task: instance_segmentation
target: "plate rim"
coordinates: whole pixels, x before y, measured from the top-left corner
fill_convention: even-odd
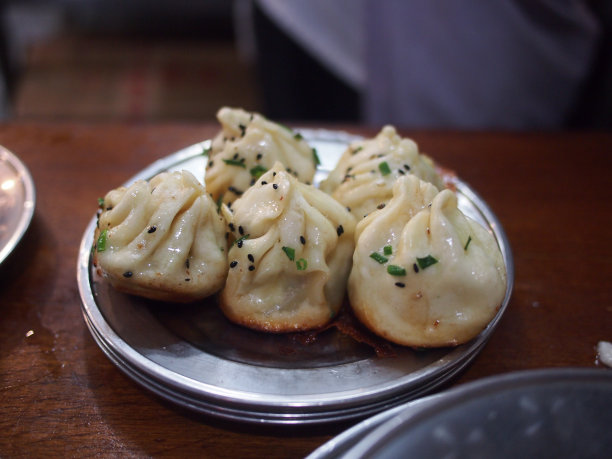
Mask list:
[[[24,188],[24,199],[19,220],[15,229],[5,245],[0,248],[0,265],[5,261],[18,245],[27,231],[32,221],[36,205],[36,191],[34,182],[30,172],[26,165],[21,161],[19,157],[6,147],[0,145],[0,155],[4,156],[9,159],[7,161],[15,170]]]
[[[86,228],[81,241],[77,263],[77,281],[82,302],[82,311],[86,323],[98,345],[117,367],[134,379],[133,372],[141,372],[150,379],[149,385],[146,378],[137,382],[151,390],[150,384],[160,384],[171,392],[196,402],[208,403],[213,398],[216,408],[245,409],[244,421],[279,423],[305,423],[315,417],[317,423],[324,422],[326,417],[336,421],[341,410],[354,409],[358,411],[377,404],[383,405],[392,398],[403,401],[402,393],[425,384],[436,377],[441,368],[454,375],[453,366],[439,361],[449,359],[462,368],[468,365],[488,340],[506,310],[513,290],[514,276],[514,263],[508,240],[498,219],[482,198],[464,182],[456,178],[455,184],[470,201],[480,201],[478,208],[489,222],[495,222],[498,242],[505,262],[508,282],[505,297],[495,317],[477,337],[465,344],[450,350],[444,357],[410,374],[412,382],[405,381],[407,374],[395,379],[393,384],[383,391],[372,389],[366,393],[357,389],[334,393],[325,399],[318,394],[297,398],[293,395],[280,395],[262,394],[221,388],[177,373],[149,359],[125,342],[104,318],[96,303],[92,288],[90,256],[97,216],[93,216]],[[155,161],[125,182],[124,186],[144,177],[150,177],[180,163],[194,158],[210,145],[211,138],[184,148]],[[344,132],[324,129],[295,129],[311,140],[339,142],[347,144],[362,137]],[[346,419],[363,418],[359,413],[347,414]],[[304,408],[309,408],[311,416],[297,414]],[[167,393],[165,397],[175,401]]]
[[[602,369],[587,367],[545,367],[534,369],[518,370],[485,377],[465,383],[421,400],[430,401],[414,408],[408,403],[401,409],[394,411],[392,415],[385,418],[366,433],[356,444],[349,448],[346,452],[351,457],[372,457],[386,440],[393,438],[404,429],[414,427],[419,423],[435,417],[445,410],[459,407],[464,403],[472,402],[480,398],[511,392],[541,384],[564,384],[572,382],[582,383],[603,381],[612,384],[612,372]],[[319,456],[323,459],[327,456]]]

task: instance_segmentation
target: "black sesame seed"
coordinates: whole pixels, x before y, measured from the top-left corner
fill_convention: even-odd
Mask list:
[[[190,262],[189,259],[186,259],[185,264],[185,265],[188,270],[190,266]]]
[[[344,230],[342,225],[339,225],[337,228],[337,235],[340,236],[344,233]]]
[[[213,161],[210,161],[208,164],[209,167],[212,168],[214,163]]]
[[[256,159],[259,160],[261,159],[263,155],[261,154],[263,153],[259,153],[256,155]]]
[[[239,154],[237,153],[235,153],[233,157],[234,160],[238,159]]]
[[[106,211],[109,211],[113,209],[113,207],[111,206],[107,207],[106,206]]]
[[[408,164],[404,164],[404,168],[408,171],[410,170],[410,166]]]
[[[238,262],[235,260],[231,262],[229,266],[231,267],[229,268],[233,268],[237,266]]]
[[[267,181],[262,181],[261,184],[262,186],[267,184]]]
[[[243,244],[243,240],[242,239],[238,241],[236,245],[237,245],[238,248],[242,248]]]
[[[132,277],[133,273],[131,271],[127,271],[123,273],[123,275],[125,278],[129,278]]]
[[[418,273],[419,271],[418,265],[415,262],[413,265],[413,269],[415,273]]]
[[[249,265],[248,269],[249,271],[253,271],[255,270],[255,266],[253,265]]]
[[[275,190],[278,189],[278,184],[273,184],[273,187]]]
[[[403,288],[405,287],[405,284],[401,282],[397,282],[394,284],[398,287]]]
[[[156,230],[157,229],[156,226],[154,226],[154,225],[150,227],[147,232],[150,233],[154,233]]]
[[[242,226],[239,226],[238,229],[240,235],[244,235],[244,230]]]
[[[405,175],[405,174],[404,170],[400,169],[398,169],[398,173],[401,175]]]
[[[254,256],[252,254],[248,254],[247,257],[250,262],[254,262]]]
[[[188,278],[183,279],[187,282],[188,282],[192,279]]]
[[[300,242],[304,245],[306,242],[306,240],[304,236],[300,236]]]
[[[377,208],[378,209],[382,209],[387,205],[384,203],[382,203],[378,205]]]
[[[235,227],[233,223],[229,223],[229,225],[228,225],[230,230],[233,232],[235,232]]]
[[[273,172],[273,177],[275,177],[277,173],[275,172]]]

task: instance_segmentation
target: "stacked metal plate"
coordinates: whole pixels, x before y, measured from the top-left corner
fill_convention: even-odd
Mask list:
[[[441,393],[410,402],[363,421],[334,438],[309,455],[307,459],[424,457],[485,457],[508,458],[524,457],[595,458],[609,457],[612,446],[610,427],[612,423],[612,371],[604,369],[560,368],[534,370],[504,374],[463,385]]]
[[[497,325],[509,302],[514,276],[513,262],[508,242],[499,222],[486,204],[468,185],[457,179],[455,183],[461,210],[484,225],[495,236],[501,249],[508,275],[506,296],[495,318],[480,335],[470,342],[459,347],[420,351],[398,347],[395,357],[378,357],[372,348],[334,329],[320,333],[313,342],[294,335],[280,335],[259,333],[232,324],[222,315],[213,297],[200,304],[186,305],[158,303],[118,293],[97,275],[90,258],[96,220],[94,216],[84,234],[81,244],[77,273],[85,320],[94,338],[106,355],[133,380],[167,400],[194,411],[229,420],[263,424],[311,424],[362,419],[431,392],[463,369],[479,352]],[[315,184],[319,183],[335,165],[348,143],[358,138],[341,132],[320,130],[299,130],[318,152],[322,163],[315,177]],[[187,169],[197,177],[204,177],[206,160],[202,153],[211,143],[205,140],[154,163],[126,183],[139,179],[149,179],[161,171]]]

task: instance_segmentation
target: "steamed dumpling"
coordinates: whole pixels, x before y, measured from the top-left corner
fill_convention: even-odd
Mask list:
[[[393,185],[396,179],[401,176],[411,174],[433,184],[441,190],[444,186],[443,181],[436,171],[433,163],[429,157],[419,153],[417,144],[410,139],[400,137],[392,126],[385,126],[375,138],[353,142],[343,154],[335,168],[321,184],[320,188],[331,195],[341,203],[349,208],[355,217],[359,220],[380,206],[384,206],[392,196]]]
[[[230,320],[254,329],[272,332],[291,332],[318,328],[329,322],[340,309],[344,296],[353,253],[355,220],[343,206],[318,189],[300,182],[277,163],[234,203],[231,212],[226,206],[222,206],[231,232],[237,238],[228,253],[230,267],[226,284],[220,295],[222,310]]]
[[[222,126],[222,131],[214,138],[209,155],[209,160],[206,171],[206,189],[216,201],[221,197],[224,203],[230,203],[234,201],[254,183],[258,178],[278,161],[293,175],[304,183],[311,183],[316,169],[316,156],[311,148],[301,135],[256,113],[250,113],[243,110],[225,107],[218,110],[217,117]]]
[[[506,289],[506,272],[501,253],[493,236],[479,224],[467,217],[457,208],[457,196],[449,190],[439,192],[431,185],[413,176],[398,178],[393,190],[393,197],[386,207],[371,214],[356,226],[356,246],[348,290],[351,305],[357,317],[371,330],[390,341],[403,345],[418,347],[454,346],[466,342],[483,330],[496,313],[503,300]]]
[[[211,295],[222,288],[227,271],[227,248],[225,223],[215,204],[204,188],[189,171],[160,173],[149,181],[139,180],[127,188],[121,187],[106,194],[103,205],[104,209],[99,216],[94,253],[94,261],[101,273],[120,291],[153,299],[171,301],[192,301]]]

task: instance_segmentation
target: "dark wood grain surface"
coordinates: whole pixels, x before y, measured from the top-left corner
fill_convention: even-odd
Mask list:
[[[0,143],[18,155],[29,168],[37,188],[37,206],[30,229],[13,255],[0,266],[0,457],[78,456],[126,457],[303,457],[349,425],[339,425],[316,428],[261,428],[223,423],[187,412],[162,401],[129,379],[110,362],[94,342],[83,320],[76,278],[76,260],[83,231],[96,210],[97,198],[125,181],[153,161],[200,140],[212,137],[218,128],[213,124],[181,124],[141,125],[52,123],[44,124],[7,124],[0,126]],[[451,385],[464,383],[478,378],[518,370],[551,367],[600,367],[595,348],[599,340],[612,340],[612,230],[611,197],[612,133],[477,133],[404,131],[438,162],[454,170],[488,202],[506,230],[514,254],[516,273],[512,300],[492,338],[470,366]],[[344,130],[369,135],[376,131],[343,125]]]

